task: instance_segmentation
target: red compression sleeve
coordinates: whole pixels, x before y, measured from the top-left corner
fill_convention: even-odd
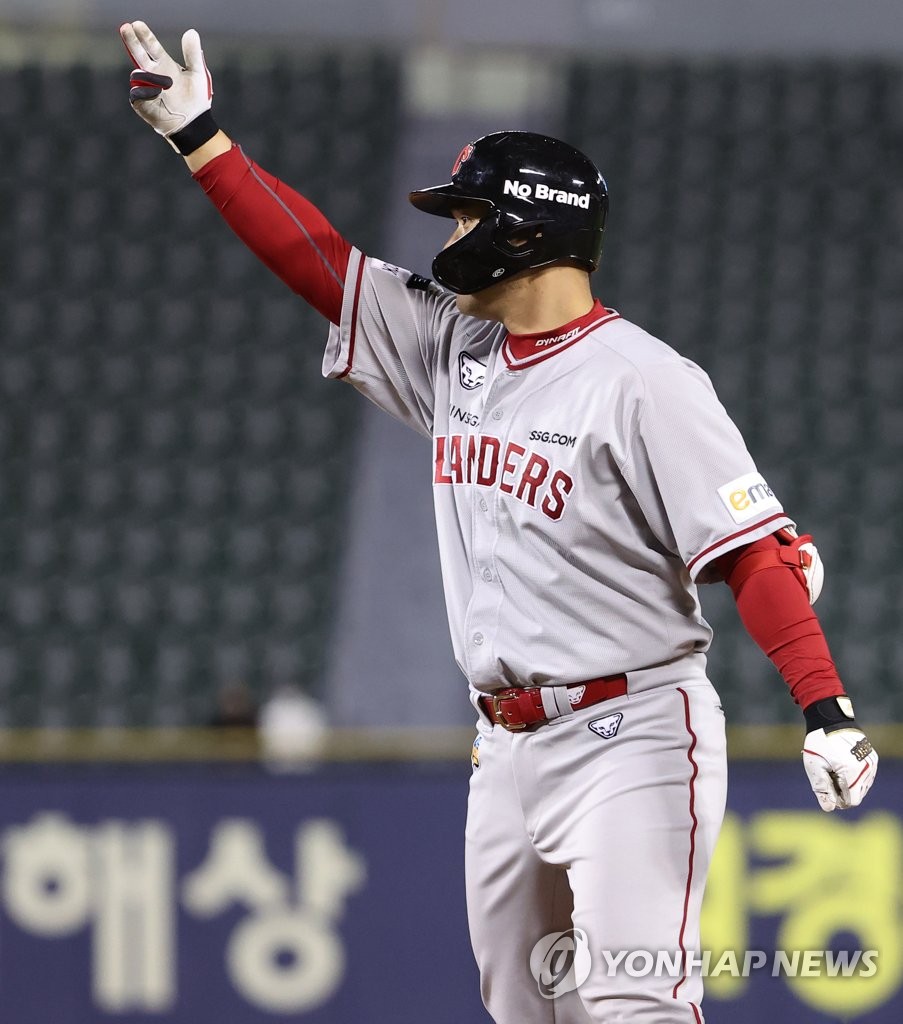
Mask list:
[[[779,541],[772,535],[721,556],[714,564],[733,592],[742,622],[750,635],[777,667],[787,684],[796,703],[804,708],[821,699],[845,693],[819,622],[809,602],[808,594],[790,568],[779,564],[748,575],[743,572],[741,563],[745,555],[780,547]]]
[[[251,161],[236,144],[231,150],[207,162],[194,176],[235,233],[267,267],[334,324],[340,322],[344,282],[352,247],[313,204]]]

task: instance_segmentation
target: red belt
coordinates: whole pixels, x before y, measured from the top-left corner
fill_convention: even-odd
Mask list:
[[[480,696],[479,703],[489,719],[509,731],[521,731],[532,725],[550,720],[543,707],[542,692],[546,687],[505,688],[490,695]],[[600,678],[567,687],[570,707],[576,711],[627,694],[627,675],[620,675]]]

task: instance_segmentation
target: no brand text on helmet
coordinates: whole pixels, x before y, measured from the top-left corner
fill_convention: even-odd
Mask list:
[[[523,199],[545,200],[586,209],[590,207],[590,193],[581,194],[564,190],[554,189],[541,182],[534,186],[529,183],[511,179],[506,179],[503,188],[503,195],[510,195]]]

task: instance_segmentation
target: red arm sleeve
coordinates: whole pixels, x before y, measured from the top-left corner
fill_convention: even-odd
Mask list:
[[[351,247],[313,204],[251,161],[236,144],[231,150],[210,161],[193,176],[237,235],[260,260],[292,289],[332,322],[339,323],[345,279]]]
[[[802,708],[827,697],[844,695],[844,689],[819,622],[810,605],[806,589],[789,568],[778,564],[748,575],[738,568],[746,555],[780,547],[779,541],[772,535],[721,556],[714,564],[733,592],[741,620],[750,635],[775,665],[788,685],[794,699]]]

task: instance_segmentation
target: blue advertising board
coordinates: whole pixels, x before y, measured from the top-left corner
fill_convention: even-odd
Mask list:
[[[486,1024],[465,921],[462,842],[467,786],[466,766],[332,766],[300,774],[273,774],[256,767],[7,768],[0,775],[0,1003],[4,1020],[22,1024],[70,1023],[185,1024],[227,1020],[232,1024],[349,1024]],[[708,978],[705,1008],[708,1024],[773,1022],[899,1024],[903,1010],[903,764],[885,763],[865,810],[827,816],[816,808],[801,769],[794,763],[734,764],[728,814],[711,875],[702,926]]]

